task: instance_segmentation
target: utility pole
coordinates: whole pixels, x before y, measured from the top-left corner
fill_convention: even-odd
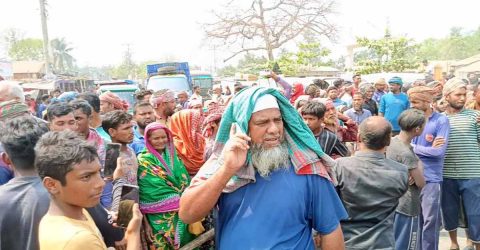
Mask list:
[[[217,71],[216,56],[216,47],[217,47],[214,43],[213,48],[213,70],[212,74],[215,74],[216,76]]]
[[[51,70],[49,42],[47,24],[47,20],[45,4],[45,0],[39,0],[40,6],[40,10],[42,29],[43,38],[44,56],[45,60],[46,76],[48,76],[52,73]]]

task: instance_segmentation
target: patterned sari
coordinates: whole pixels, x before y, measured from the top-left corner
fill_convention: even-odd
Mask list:
[[[155,240],[154,244],[157,249],[177,249],[194,239],[194,237],[188,230],[188,225],[181,221],[178,214],[180,196],[185,189],[189,184],[190,180],[189,175],[184,166],[177,156],[173,143],[171,132],[164,126],[156,122],[148,125],[145,131],[145,138],[146,148],[139,154],[138,159],[139,166],[138,171],[138,181],[140,196],[140,209],[146,217],[148,222],[152,228]],[[164,129],[168,138],[168,143],[163,153],[161,154],[155,150],[148,140],[150,132],[158,129]]]

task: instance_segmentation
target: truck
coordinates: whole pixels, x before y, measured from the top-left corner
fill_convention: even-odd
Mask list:
[[[210,94],[211,91],[213,86],[213,79],[212,75],[208,72],[195,70],[196,71],[191,71],[191,75],[194,87],[195,86],[199,86],[201,90],[201,95],[204,99],[205,100],[211,99]]]
[[[168,63],[162,63],[147,65],[147,73],[148,77],[147,79],[146,88],[151,90],[156,91],[163,89],[168,89],[173,91],[177,94],[178,92],[185,91],[190,95],[192,94],[193,90],[193,84],[188,62],[172,62]]]

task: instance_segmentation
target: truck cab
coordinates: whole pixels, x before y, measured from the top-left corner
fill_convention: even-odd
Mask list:
[[[191,75],[194,87],[195,86],[199,86],[201,91],[201,96],[206,100],[207,100],[211,98],[210,93],[212,89],[213,83],[213,78],[211,74],[209,72],[201,71],[193,70],[195,71],[191,71]]]
[[[146,85],[146,88],[151,90],[156,91],[163,89],[167,89],[171,90],[177,94],[182,91],[186,91],[191,96],[193,88],[192,79],[190,73],[189,67],[187,62],[174,62],[172,63],[161,63],[157,64],[147,65],[147,71],[148,77]]]

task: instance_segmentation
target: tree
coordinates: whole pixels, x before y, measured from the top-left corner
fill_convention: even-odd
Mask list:
[[[13,28],[8,28],[2,32],[4,42],[5,42],[7,52],[10,48],[10,47],[20,40],[22,40],[24,36],[23,32],[17,29]]]
[[[418,51],[418,57],[424,60],[457,60],[466,58],[480,53],[480,26],[476,31],[470,32],[464,32],[460,27],[454,27],[450,30],[450,34],[446,38],[437,39],[429,38],[420,43]]]
[[[130,48],[130,45],[127,45],[127,47],[123,55],[123,59],[122,63],[118,66],[114,68],[109,72],[111,77],[113,78],[120,79],[124,79],[135,78],[136,76],[136,72],[137,66],[133,60],[133,54]]]
[[[44,59],[43,46],[43,41],[40,39],[29,38],[25,39],[19,40],[12,44],[7,54],[15,61],[30,60],[34,60],[39,61]]]
[[[229,77],[234,76],[237,71],[237,69],[236,67],[231,65],[228,65],[218,70],[217,73],[220,76]]]
[[[72,69],[73,68],[73,64],[75,60],[71,54],[69,53],[73,50],[65,40],[64,38],[59,38],[61,39],[56,38],[51,41],[51,45],[53,57],[53,67],[57,74],[58,73],[64,73],[68,70]]]
[[[357,38],[357,44],[366,49],[366,56],[356,63],[361,67],[357,71],[362,74],[376,73],[381,72],[402,72],[407,69],[414,69],[418,67],[419,60],[415,57],[417,48],[417,46],[413,44],[413,40],[404,37],[392,38],[387,28],[384,38],[379,39]]]
[[[226,61],[242,53],[253,51],[266,51],[267,57],[269,61],[274,61],[274,50],[279,48],[303,34],[307,32],[315,35],[315,37],[326,36],[330,38],[336,34],[336,27],[328,21],[334,10],[334,4],[333,0],[275,0],[270,4],[263,3],[263,0],[253,0],[247,9],[237,6],[233,6],[233,0],[232,0],[221,13],[213,11],[216,17],[215,22],[204,25],[206,34],[208,38],[219,41],[226,47],[233,48],[232,54],[223,61]]]

